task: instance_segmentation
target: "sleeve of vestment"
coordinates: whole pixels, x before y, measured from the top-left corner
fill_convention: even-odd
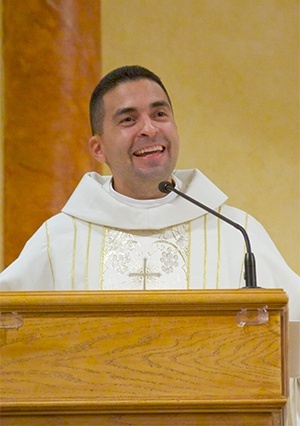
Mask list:
[[[49,291],[54,290],[52,269],[50,260],[48,254],[46,224],[43,224],[27,242],[18,258],[0,274],[0,291],[38,291],[42,290]]]
[[[282,288],[287,294],[289,298],[289,316],[290,320],[300,320],[300,277],[289,267],[272,240],[261,224],[252,218],[249,222],[249,233],[252,245],[252,250],[255,254],[257,267],[258,286],[268,288]]]

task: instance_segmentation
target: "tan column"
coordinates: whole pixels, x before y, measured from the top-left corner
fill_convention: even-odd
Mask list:
[[[90,93],[100,77],[100,0],[3,0],[4,106],[4,264],[8,264],[17,257],[25,242],[42,223],[47,218],[59,211],[84,173],[96,167],[87,150],[87,141],[90,135],[88,116],[88,105]]]

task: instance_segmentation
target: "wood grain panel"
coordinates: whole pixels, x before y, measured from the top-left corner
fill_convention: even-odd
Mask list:
[[[278,413],[274,414],[262,413],[243,414],[239,413],[222,413],[218,414],[202,413],[193,414],[187,413],[166,414],[162,413],[159,415],[146,413],[148,414],[125,414],[93,416],[89,415],[69,415],[61,416],[57,415],[51,416],[26,416],[14,418],[5,416],[1,418],[1,426],[50,426],[59,425],[82,426],[142,426],[238,426],[278,426],[282,425],[281,415]]]
[[[227,290],[212,291],[144,292],[2,293],[2,317],[16,311],[24,323],[19,329],[1,329],[1,409],[7,425],[18,413],[26,424],[26,416],[39,424],[39,414],[48,415],[59,423],[60,414],[67,421],[82,421],[87,416],[96,416],[104,424],[167,424],[158,422],[157,415],[163,414],[166,420],[176,425],[171,418],[183,419],[183,413],[188,415],[186,424],[192,424],[196,412],[209,425],[231,412],[233,420],[237,413],[245,417],[245,425],[255,424],[251,414],[256,414],[261,424],[277,424],[286,401],[286,389],[284,377],[285,363],[285,314],[287,299],[284,292],[277,290]],[[235,317],[240,308],[256,309],[262,305],[269,305],[270,322],[261,326],[238,327]],[[144,423],[148,413],[154,422]]]
[[[44,398],[54,398],[59,401],[67,394],[69,398],[80,400],[83,393],[88,401],[110,401],[112,396],[116,400],[134,401],[138,397],[148,400],[162,398],[169,400],[176,398],[183,400],[204,399],[223,399],[225,393],[229,393],[228,399],[263,398],[279,397],[278,391],[281,387],[281,370],[279,316],[272,316],[268,325],[263,327],[253,327],[250,331],[238,327],[233,317],[220,315],[212,317],[196,316],[192,318],[184,316],[139,316],[97,317],[59,316],[31,317],[25,314],[23,327],[18,331],[8,331],[5,346],[1,348],[2,356],[6,361],[2,365],[5,390],[3,401],[15,400],[23,401],[25,392],[27,400],[36,401],[42,393]]]

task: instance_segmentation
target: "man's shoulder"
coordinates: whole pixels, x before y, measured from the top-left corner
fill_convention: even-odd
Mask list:
[[[65,230],[68,227],[73,227],[74,225],[74,221],[78,219],[71,215],[64,212],[59,212],[48,219],[44,222],[43,226],[46,228],[59,231],[63,229]]]

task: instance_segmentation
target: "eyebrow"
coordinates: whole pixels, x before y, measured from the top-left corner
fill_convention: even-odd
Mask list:
[[[133,107],[123,107],[125,108],[120,108],[116,110],[116,111],[113,115],[113,119],[114,119],[120,116],[120,115],[132,113],[137,111],[137,108]],[[171,107],[169,103],[165,101],[161,100],[162,101],[157,101],[150,104],[150,109],[156,108],[159,107],[167,107],[171,112]]]

